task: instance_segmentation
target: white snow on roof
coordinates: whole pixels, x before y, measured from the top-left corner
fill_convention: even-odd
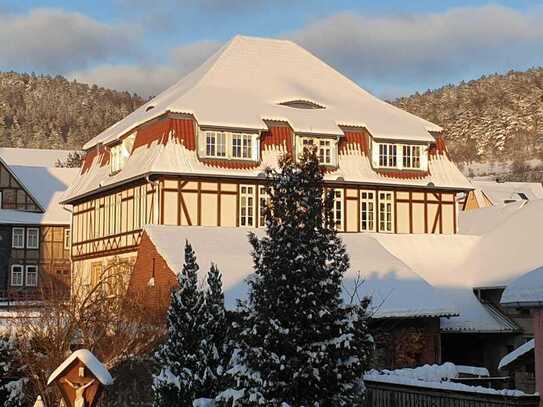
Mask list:
[[[446,298],[440,297],[430,285],[403,263],[386,250],[379,242],[370,235],[358,234],[341,234],[351,257],[351,268],[344,278],[344,297],[348,302],[354,293],[358,277],[364,280],[357,293],[359,298],[371,295],[376,308],[372,310],[377,318],[396,317],[429,316],[435,317],[455,315],[456,311]],[[215,262],[222,272],[226,306],[230,308],[235,307],[237,298],[246,298],[247,292],[246,279],[251,276],[253,269],[253,261],[249,253],[251,249],[247,236],[249,230],[236,228],[185,227],[146,225],[145,230],[159,252],[174,272],[178,273],[182,270],[184,241],[188,239],[196,252],[200,267],[200,279],[204,281],[211,262]],[[228,241],[228,250],[224,250],[224,243]],[[261,235],[263,231],[258,229],[257,234]]]
[[[81,349],[72,353],[50,376],[47,383],[49,385],[67,368],[78,358],[92,373],[102,385],[112,385],[113,380],[109,372],[101,362],[87,349]]]
[[[156,141],[147,146],[135,149],[121,171],[114,175],[110,175],[110,168],[106,165],[101,167],[98,159],[95,159],[91,168],[72,185],[66,195],[66,199],[70,200],[98,190],[103,190],[151,173],[184,175],[247,177],[256,178],[262,176],[263,172],[267,167],[277,168],[279,158],[285,152],[276,148],[263,150],[259,167],[247,169],[237,169],[219,168],[207,165],[200,160],[196,152],[187,149],[174,138],[165,145]],[[372,169],[369,158],[358,151],[353,151],[346,154],[338,154],[338,168],[325,174],[325,180],[330,181],[341,179],[346,182],[361,183],[369,185],[404,185],[424,187],[430,185],[434,188],[448,188],[464,190],[472,188],[471,184],[451,161],[444,155],[433,156],[429,161],[429,175],[425,177],[414,179],[392,178],[379,174]]]
[[[500,362],[498,368],[500,370],[505,368],[513,362],[522,356],[531,351],[535,350],[535,339],[531,339],[531,340],[520,346],[514,350],[503,357]]]
[[[516,306],[539,306],[543,305],[543,267],[540,267],[520,277],[507,286],[502,295],[501,302],[503,305]]]
[[[477,181],[473,180],[472,182],[473,186],[484,193],[494,205],[498,205],[503,204],[509,201],[519,201],[528,200],[543,199],[543,186],[541,183],[519,182],[504,182],[482,181]],[[524,194],[523,198],[520,194]]]
[[[526,204],[526,201],[519,201],[504,205],[499,205],[463,211],[459,211],[459,220],[458,225],[460,233],[464,234],[481,235],[487,233],[504,222]]]
[[[434,140],[428,131],[441,131],[440,127],[397,108],[371,95],[356,84],[295,43],[283,40],[236,36],[199,67],[178,82],[90,141],[84,147],[85,151],[98,143],[111,142],[139,125],[167,112],[189,113],[194,115],[199,124],[254,129],[266,129],[265,119],[283,120],[288,122],[296,132],[331,134],[343,134],[338,125],[365,125],[375,138],[400,139],[430,142]],[[302,109],[285,106],[279,103],[296,100],[307,100],[321,105],[325,109]]]
[[[64,161],[70,153],[75,152],[71,150],[34,149],[24,148],[0,148],[0,157],[9,165],[18,165],[44,167],[54,167],[57,161]]]

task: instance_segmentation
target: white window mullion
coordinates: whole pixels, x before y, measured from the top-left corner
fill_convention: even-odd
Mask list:
[[[344,212],[345,214],[344,207],[344,189],[334,189],[334,199],[333,212],[334,226],[336,230],[343,231],[344,229],[344,217],[345,219]]]
[[[23,285],[23,266],[21,265],[12,265],[11,267],[10,280],[10,285],[12,286],[19,287]]]
[[[360,230],[366,232],[375,232],[376,228],[376,191],[360,191]]]
[[[378,222],[379,233],[380,232],[392,233],[393,231],[394,207],[393,202],[393,192],[385,191],[379,191]]]
[[[38,283],[38,267],[35,265],[27,265],[25,268],[25,285],[31,287],[37,287]]]
[[[239,211],[240,209],[239,218],[239,225],[243,227],[255,227],[255,185],[240,185],[240,194],[239,198],[240,200]]]
[[[20,227],[15,227],[13,228],[12,229],[12,248],[21,249],[25,248],[25,229]]]

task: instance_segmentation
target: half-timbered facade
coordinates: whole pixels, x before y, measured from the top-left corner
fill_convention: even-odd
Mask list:
[[[316,148],[324,171],[327,187],[335,192],[334,215],[338,231],[357,233],[421,233],[452,234],[457,232],[456,194],[470,189],[470,184],[449,159],[439,127],[377,99],[300,47],[288,41],[235,37],[199,68],[85,145],[86,157],[79,177],[69,190],[65,203],[73,204],[73,230],[72,251],[75,275],[84,284],[92,284],[92,276],[115,259],[134,260],[145,224],[254,228],[263,226],[262,212],[267,203],[264,182],[266,168],[277,168],[279,159],[286,154],[297,157],[307,145]]]
[[[58,152],[22,149],[1,149],[0,154],[0,297],[12,300],[37,298],[45,291],[54,291],[56,296],[69,293],[71,268],[70,257],[70,226],[71,212],[59,203],[61,195],[78,174],[78,169],[53,167],[52,157],[61,158],[65,155],[63,151]]]

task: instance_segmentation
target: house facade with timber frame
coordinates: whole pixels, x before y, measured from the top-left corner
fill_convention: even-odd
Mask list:
[[[86,154],[80,175],[67,192],[64,202],[73,206],[71,255],[74,263],[73,275],[82,285],[91,285],[108,266],[119,260],[134,263],[144,226],[149,224],[168,225],[255,228],[263,227],[263,210],[269,201],[264,188],[266,168],[277,168],[279,159],[287,154],[297,158],[308,145],[316,149],[325,174],[326,187],[334,191],[334,217],[337,229],[344,233],[435,234],[453,234],[457,232],[456,194],[470,190],[472,186],[449,159],[440,127],[394,107],[374,97],[293,42],[236,36],[200,67],[85,145]]]

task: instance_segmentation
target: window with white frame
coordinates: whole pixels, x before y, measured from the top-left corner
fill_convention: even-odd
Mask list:
[[[119,143],[115,145],[110,148],[110,166],[111,174],[114,174],[118,172],[123,168],[127,161],[129,157],[133,147],[135,139],[135,132],[125,138]]]
[[[258,198],[259,202],[259,222],[258,226],[260,227],[264,227],[266,223],[266,209],[267,209],[270,202],[270,198],[269,194],[268,194],[265,186],[259,186],[259,194]]]
[[[320,138],[302,137],[302,148],[307,148],[311,147],[316,148],[316,152],[320,163],[326,165],[335,165],[336,159],[336,154],[335,150],[336,146],[335,140],[327,138]]]
[[[31,287],[37,287],[38,283],[38,269],[37,265],[27,265],[25,268],[25,282],[26,286]]]
[[[360,191],[360,227],[361,231],[371,232],[375,231],[376,210],[375,199],[375,191]]]
[[[218,157],[222,158],[227,156],[226,138],[226,134],[223,132],[208,131],[210,132],[206,132],[205,138],[206,140],[206,157]]]
[[[19,249],[24,248],[25,236],[25,229],[20,227],[15,227],[13,228],[12,229],[12,248],[17,248]]]
[[[379,191],[378,195],[379,205],[379,232],[386,232],[393,233],[393,218],[394,214],[393,209],[393,192]]]
[[[259,147],[257,134],[249,133],[236,133],[221,131],[201,131],[199,138],[199,151],[200,157],[209,158],[215,158],[239,160],[258,160],[258,151]]]
[[[335,189],[333,195],[334,199],[333,206],[333,213],[334,227],[338,230],[343,230],[344,226],[344,193],[343,189]]]
[[[397,146],[394,144],[387,144],[379,143],[379,167],[397,167]]]
[[[420,169],[421,165],[421,146],[417,145],[402,145],[403,161],[403,167],[411,169]]]
[[[21,265],[12,265],[11,267],[10,280],[10,285],[15,287],[19,287],[23,285],[23,273],[24,267]]]
[[[38,249],[39,247],[39,229],[37,228],[28,228],[26,232],[27,233],[26,244],[27,249]]]
[[[70,229],[65,229],[64,232],[64,248],[65,250],[69,250],[70,249],[71,241],[71,236]]]
[[[240,226],[253,227],[255,226],[255,186],[251,185],[240,185],[240,194],[239,198],[240,200],[239,208],[240,212],[239,217],[240,215],[239,223],[240,221]]]

